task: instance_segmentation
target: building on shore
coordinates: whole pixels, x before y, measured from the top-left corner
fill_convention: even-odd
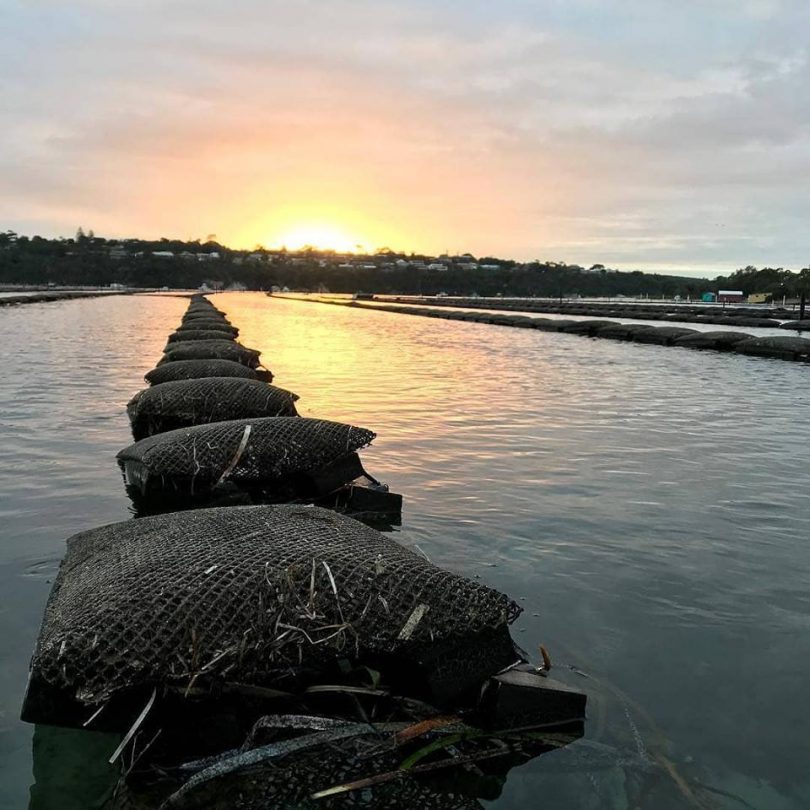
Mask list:
[[[745,295],[743,291],[735,290],[718,290],[716,302],[721,303],[741,303],[745,301]]]

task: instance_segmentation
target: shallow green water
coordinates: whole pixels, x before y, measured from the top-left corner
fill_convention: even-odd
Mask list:
[[[363,455],[367,468],[406,497],[400,542],[419,545],[435,562],[507,591],[526,609],[513,630],[519,644],[533,653],[542,642],[550,649],[560,676],[591,694],[587,738],[606,747],[573,746],[513,770],[494,807],[648,808],[713,807],[802,808],[810,805],[810,706],[804,692],[810,660],[809,370],[805,365],[288,301],[251,294],[225,294],[216,301],[242,330],[243,343],[260,348],[279,385],[299,393],[301,415],[343,420],[374,429],[380,438]],[[81,529],[124,518],[130,513],[113,454],[130,441],[124,408],[186,308],[183,299],[128,297],[33,305],[0,312],[0,340],[7,349],[0,391],[0,589],[0,807],[26,807],[35,769],[38,781],[35,807],[84,807],[104,740],[95,740],[86,752],[42,734],[32,760],[32,729],[17,720],[30,652],[66,537]]]

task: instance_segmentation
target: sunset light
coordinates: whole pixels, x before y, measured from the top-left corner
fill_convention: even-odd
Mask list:
[[[338,191],[323,192],[302,183],[298,188],[293,181],[276,186],[272,197],[263,189],[244,194],[240,205],[224,223],[220,234],[226,243],[248,248],[260,245],[268,249],[285,249],[295,251],[307,248],[345,253],[372,253],[380,247],[408,246],[414,241],[407,232],[415,230],[412,223],[403,218],[394,223],[380,220],[372,213],[385,203],[375,198],[357,181],[351,194]],[[281,201],[272,198],[276,195],[283,197]]]
[[[338,253],[357,252],[370,249],[367,245],[362,244],[358,237],[351,236],[339,227],[324,223],[306,223],[292,227],[278,237],[272,240],[273,246],[284,247],[291,250],[299,250],[310,247],[322,250],[333,250]]]

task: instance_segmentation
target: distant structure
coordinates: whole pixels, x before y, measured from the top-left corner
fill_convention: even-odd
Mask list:
[[[743,291],[735,290],[719,290],[717,294],[717,303],[741,303],[745,301],[745,295]]]
[[[773,293],[751,293],[748,297],[747,302],[750,304],[764,304],[771,303],[773,299]]]

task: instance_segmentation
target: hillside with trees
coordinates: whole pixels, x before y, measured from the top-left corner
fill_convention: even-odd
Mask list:
[[[810,267],[796,273],[782,269],[747,267],[714,279],[613,270],[598,264],[588,268],[556,261],[519,262],[495,257],[451,256],[435,257],[382,250],[372,255],[339,254],[311,249],[294,252],[257,247],[251,251],[229,249],[211,237],[206,241],[158,240],[110,240],[79,230],[74,238],[49,239],[38,236],[27,237],[8,231],[0,234],[0,284],[103,286],[114,284],[142,288],[196,288],[204,284],[214,289],[232,287],[265,290],[275,287],[306,291],[387,293],[394,294],[566,297],[598,297],[635,296],[697,298],[704,292],[724,288],[791,298],[810,288]]]

